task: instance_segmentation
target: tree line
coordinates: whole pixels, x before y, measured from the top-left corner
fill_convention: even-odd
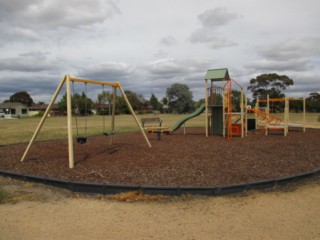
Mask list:
[[[166,89],[166,95],[160,101],[152,92],[150,99],[146,99],[141,95],[127,89],[125,93],[134,110],[140,113],[147,113],[156,111],[163,113],[188,113],[194,111],[198,106],[204,102],[204,98],[197,101],[193,101],[193,95],[189,88],[186,84],[175,83]],[[284,91],[289,87],[294,85],[294,81],[286,75],[279,75],[275,73],[262,74],[251,79],[247,88],[252,94],[253,99],[250,99],[249,104],[254,105],[257,99],[266,99],[268,94],[270,98],[281,98],[285,97]],[[97,109],[97,114],[104,115],[108,115],[112,104],[113,94],[107,91],[103,91],[97,95],[97,100],[93,100],[87,96],[85,92],[79,93],[74,93],[72,97],[72,105],[74,111],[81,115],[91,114],[93,109]],[[320,94],[317,92],[311,92],[306,100],[306,107],[308,112],[320,112]],[[35,105],[34,101],[26,91],[21,91],[12,95],[9,99],[3,102],[20,102],[28,106]],[[121,96],[116,95],[117,109],[117,114],[128,114],[129,110],[124,100]],[[302,101],[290,101],[290,108],[298,112],[303,110]],[[67,107],[66,100],[66,95],[65,93],[58,103],[58,106],[61,112],[65,112]],[[271,111],[278,112],[283,111],[284,106],[283,102],[272,103]],[[235,102],[240,102],[240,91],[233,92]],[[43,102],[39,102],[36,104],[43,104]]]

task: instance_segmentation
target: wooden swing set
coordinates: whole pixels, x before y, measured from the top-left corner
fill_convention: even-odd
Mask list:
[[[77,82],[81,83],[98,85],[114,87],[113,88],[112,113],[111,124],[111,134],[104,133],[102,134],[110,136],[110,144],[112,144],[112,137],[115,130],[115,120],[116,98],[116,92],[118,88],[120,90],[121,94],[125,101],[129,110],[133,117],[145,140],[148,146],[151,147],[151,145],[137,117],[123,89],[119,82],[113,82],[115,83],[92,80],[76,78],[71,77],[68,75],[64,75],[59,84],[44,114],[27,147],[21,159],[23,162],[29,151],[40,131],[50,111],[64,84],[66,85],[67,107],[67,116],[68,138],[68,148],[69,168],[74,168],[74,162],[73,139],[73,129],[72,114],[71,87],[71,83]],[[78,143],[82,144],[86,143],[87,138],[86,134],[80,137],[77,130],[77,137],[76,139]]]

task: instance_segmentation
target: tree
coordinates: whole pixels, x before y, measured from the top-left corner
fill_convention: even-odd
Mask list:
[[[193,97],[192,93],[187,85],[178,83],[176,83],[171,85],[171,87],[167,88],[167,94],[169,109],[170,112],[179,113],[183,113],[190,112],[194,110],[195,105],[193,101]]]
[[[236,90],[232,90],[232,99],[233,111],[236,112],[240,112],[241,110],[241,91]]]
[[[88,98],[84,92],[81,95],[77,93],[76,93],[71,97],[72,105],[72,109],[74,113],[81,115],[92,114],[92,110],[91,112],[93,101],[89,98]],[[66,92],[58,103],[58,108],[59,106],[60,111],[64,112],[67,111],[67,99]]]
[[[34,104],[33,100],[30,96],[26,91],[19,91],[21,92],[17,92],[11,96],[10,97],[9,101],[6,102],[19,102],[25,104],[25,105],[30,106]]]
[[[285,96],[283,92],[281,91],[286,90],[286,88],[292,85],[294,85],[294,83],[292,79],[285,75],[279,75],[275,73],[271,73],[267,74],[262,74],[250,80],[250,86],[246,89],[251,90],[254,98],[266,98],[269,93],[269,98],[281,98]]]
[[[311,112],[320,112],[320,94],[316,92],[311,92],[313,93],[310,93],[308,98],[306,100],[307,110]]]
[[[145,106],[145,100],[142,95],[139,95],[132,91],[126,90],[125,89],[125,93],[132,107],[135,111],[142,111]],[[129,114],[130,112],[128,108],[126,103],[123,98],[119,98],[117,106],[118,111],[121,113]]]
[[[66,92],[58,103],[58,107],[61,112],[66,112],[67,110],[67,99]]]
[[[159,102],[157,97],[152,93],[150,99],[150,104],[153,110],[160,110],[160,102]]]
[[[163,97],[163,99],[161,101],[163,105],[167,105],[168,103],[168,98],[167,97]]]
[[[75,111],[78,110],[80,115],[83,115],[92,114],[92,106],[93,102],[90,98],[89,99],[83,91],[81,95],[76,93],[75,95],[74,93],[73,99],[74,107]]]
[[[113,94],[110,94],[110,93],[106,91],[101,91],[103,92],[99,93],[97,99],[98,97],[98,102],[101,104],[110,103],[112,102],[112,98]]]

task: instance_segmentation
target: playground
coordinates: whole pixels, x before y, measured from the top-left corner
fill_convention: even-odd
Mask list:
[[[319,148],[320,140],[320,129],[307,128],[305,106],[300,117],[300,124],[290,125],[289,100],[301,101],[305,104],[305,99],[266,99],[258,100],[254,108],[248,108],[242,86],[229,77],[228,69],[216,69],[207,71],[205,82],[206,101],[193,112],[180,118],[169,128],[165,116],[149,118],[138,117],[133,110],[120,83],[109,83],[73,78],[65,74],[29,143],[1,146],[0,151],[0,167],[1,171],[61,181],[125,186],[186,187],[231,186],[286,178],[320,170]],[[136,131],[116,133],[117,117],[114,113],[116,106],[114,97],[110,119],[110,133],[104,132],[94,136],[80,135],[77,122],[72,119],[71,84],[75,82],[113,87],[114,92],[119,89],[130,110],[132,120],[136,125]],[[66,119],[67,127],[64,131],[68,135],[67,139],[39,141],[35,141],[39,134],[53,103],[64,84],[66,84],[68,112]],[[270,103],[276,101],[285,103],[283,118],[270,114]],[[202,126],[184,128],[194,119],[201,119]],[[239,89],[239,100],[236,106],[234,101],[234,87]],[[91,120],[84,116],[85,122],[85,131],[87,131],[87,122]],[[222,82],[222,86],[216,86],[216,82]],[[265,105],[260,108],[260,102]],[[146,125],[151,120],[151,126]]]

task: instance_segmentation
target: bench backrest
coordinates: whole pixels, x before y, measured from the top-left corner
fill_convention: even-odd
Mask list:
[[[150,125],[148,126],[152,126],[159,125],[161,128],[162,121],[159,117],[153,117],[149,118],[141,118],[142,127],[145,127],[146,124]]]

